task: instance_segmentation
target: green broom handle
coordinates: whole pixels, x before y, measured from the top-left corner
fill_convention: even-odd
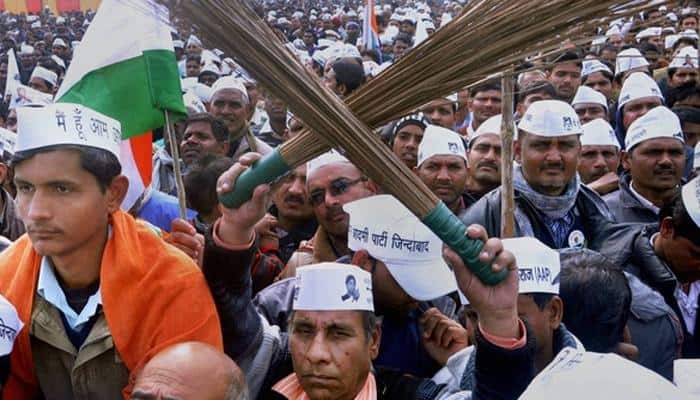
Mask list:
[[[237,179],[234,186],[234,190],[223,194],[218,197],[221,204],[228,208],[238,208],[244,203],[252,198],[253,191],[258,185],[270,183],[279,177],[290,171],[290,167],[281,156],[279,149],[276,149],[256,162],[242,173]]]
[[[449,210],[442,201],[421,221],[448,245],[452,249],[459,254],[467,267],[484,283],[488,285],[495,286],[506,278],[508,271],[505,269],[497,273],[493,272],[490,265],[484,263],[478,260],[483,247],[483,241],[472,239],[466,236],[466,232],[467,228],[457,216]]]

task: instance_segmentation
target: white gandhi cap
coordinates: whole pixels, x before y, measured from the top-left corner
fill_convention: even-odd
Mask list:
[[[217,79],[212,86],[212,90],[211,94],[212,98],[218,91],[226,89],[235,90],[240,91],[245,102],[249,101],[247,90],[245,87],[243,80],[236,78],[232,76],[224,76]]]
[[[349,215],[348,246],[353,251],[365,250],[374,258],[384,263],[395,280],[412,298],[421,301],[432,300],[457,290],[457,284],[453,273],[442,258],[442,241],[399,201],[391,195],[377,195],[355,201],[344,205],[344,209]]]
[[[681,49],[674,57],[668,68],[681,68],[698,69],[698,50],[692,47],[688,46]]]
[[[611,125],[606,121],[604,119],[598,118],[583,125],[583,134],[580,139],[582,146],[613,146],[620,150],[620,144]]]
[[[562,101],[556,100],[543,100],[534,103],[530,106],[518,125],[518,129],[534,135],[549,137],[558,137],[583,133],[578,116],[573,108],[568,104]]]
[[[38,149],[56,145],[77,145],[91,147],[105,150],[115,155],[119,160],[121,139],[121,127],[120,122],[82,105],[69,103],[54,103],[41,108],[29,107],[21,107],[17,109],[17,135],[16,152]]]
[[[371,274],[354,265],[335,263],[321,263],[298,268],[297,270],[293,301],[293,310],[298,311],[374,311]]]
[[[518,266],[519,282],[519,293],[523,294],[528,293],[540,293],[559,294],[560,278],[561,267],[559,253],[555,250],[550,248],[537,239],[532,237],[520,237],[522,238],[504,239],[502,240],[504,248],[513,254],[516,260]]]
[[[629,127],[625,139],[625,147],[627,151],[631,151],[634,146],[644,141],[657,138],[670,138],[678,140],[684,144],[684,137],[680,121],[676,114],[664,106],[658,106],[649,111],[641,117],[634,121]]]
[[[36,66],[33,71],[30,77],[30,80],[36,77],[42,79],[50,84],[55,87],[57,83],[58,77],[56,73],[45,68],[41,66]]]
[[[320,168],[330,164],[343,163],[349,163],[351,162],[336,150],[333,149],[307,162],[307,179],[309,179],[313,172],[314,172]]]
[[[578,89],[573,99],[571,104],[574,106],[580,104],[597,104],[603,107],[607,112],[608,108],[607,102],[605,96],[601,93],[587,86],[581,85]]]
[[[682,189],[682,198],[684,206],[689,215],[696,225],[700,228],[700,177],[697,177],[684,185]]]
[[[609,67],[600,61],[595,59],[593,60],[584,60],[582,63],[582,69],[581,76],[584,77],[592,74],[596,72],[605,71],[611,74],[613,74]]]
[[[632,69],[649,66],[648,62],[640,52],[637,48],[630,48],[619,52],[616,59],[616,63],[615,74],[616,76]]]
[[[418,149],[417,165],[420,166],[423,162],[431,157],[439,155],[447,155],[458,156],[466,161],[466,150],[462,138],[455,132],[446,128],[441,127],[434,125],[428,125],[425,130],[424,134]]]
[[[625,81],[620,92],[618,102],[618,109],[621,109],[623,106],[631,101],[648,97],[656,97],[663,101],[663,96],[661,90],[653,79],[645,73],[639,72],[634,72]]]

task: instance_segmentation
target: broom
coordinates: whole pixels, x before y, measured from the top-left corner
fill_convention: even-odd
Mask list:
[[[323,132],[325,138],[343,148],[350,159],[383,188],[400,200],[448,245],[458,252],[472,271],[486,284],[496,284],[505,277],[506,271],[494,275],[489,266],[477,261],[482,242],[469,239],[465,236],[466,227],[449,210],[418,178],[381,143],[377,137],[350,112],[338,98],[321,86],[318,81],[306,73],[302,66],[284,49],[274,35],[246,5],[236,7],[223,0],[211,0],[198,3],[198,7],[189,6],[189,15],[202,26],[208,27],[207,36],[215,45],[230,51],[241,58],[241,62],[266,87],[278,89],[277,95],[289,104],[291,109],[304,116],[304,122],[313,132]],[[428,87],[419,92],[429,100],[445,89],[441,87],[431,92]],[[479,5],[500,3],[492,0],[472,3]],[[581,1],[595,8],[597,4],[606,2]],[[231,205],[230,199],[223,198],[222,203],[227,206]],[[571,5],[567,2],[567,12],[571,12]]]
[[[583,0],[572,2],[568,0],[515,2],[507,0],[480,0],[470,2],[461,15],[439,30],[378,77],[362,87],[347,100],[348,105],[358,118],[374,129],[411,112],[416,108],[442,95],[484,80],[487,76],[513,65],[526,56],[544,50],[551,53],[562,39],[552,33],[566,31],[566,37],[586,36],[582,33],[601,23],[601,19],[589,23],[594,18],[607,15],[611,18],[637,13],[651,6],[638,6],[636,1],[627,1],[620,5],[612,5],[615,1]],[[246,47],[248,40],[256,40],[269,32],[264,27],[264,23],[251,14],[257,21],[255,34],[238,28],[237,16],[221,14],[227,7],[214,1],[208,9],[206,1],[194,7],[193,2],[184,2],[188,17],[193,18],[209,29],[205,34],[219,47],[229,49],[246,69],[265,81],[264,77],[275,76],[265,55],[255,55],[255,45]],[[327,151],[330,147],[307,129],[292,140],[284,143],[241,175],[234,191],[223,198],[224,205],[235,207],[248,200],[257,185],[270,182],[295,166]],[[221,30],[227,25],[249,39],[232,42],[232,30]],[[274,50],[266,54],[279,60],[285,55],[277,42]],[[438,57],[445,67],[437,70],[435,61]],[[477,48],[480,56],[464,58]],[[276,88],[279,84],[273,79],[269,87]],[[295,74],[292,78],[297,82],[302,78]],[[483,36],[492,39],[484,43]]]

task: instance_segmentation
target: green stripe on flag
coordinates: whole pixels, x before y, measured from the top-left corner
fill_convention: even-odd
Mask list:
[[[120,121],[122,125],[122,138],[126,139],[165,125],[164,110],[170,110],[175,121],[186,116],[186,111],[182,98],[178,67],[173,52],[166,50],[150,50],[143,52],[142,56],[122,61],[88,73],[57,101],[61,102],[76,103],[84,105]]]

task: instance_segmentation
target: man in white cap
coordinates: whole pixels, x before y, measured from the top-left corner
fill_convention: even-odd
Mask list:
[[[663,49],[664,41],[662,37],[662,27],[649,27],[641,31],[635,36],[635,40],[640,44],[648,43],[654,45],[659,49]]]
[[[58,77],[56,73],[48,69],[41,66],[42,65],[37,65],[34,69],[30,77],[29,84],[31,88],[47,94],[54,95],[57,89]]]
[[[52,54],[57,56],[64,60],[69,60],[70,56],[70,49],[65,39],[61,38],[62,37],[58,37],[53,40],[52,46]]]
[[[583,134],[581,137],[581,155],[578,166],[578,172],[581,178],[582,182],[602,196],[618,189],[619,179],[617,173],[620,163],[621,154],[619,145],[613,129],[607,121],[603,119],[596,119],[583,125]]]
[[[547,74],[549,82],[553,85],[556,91],[558,98],[563,101],[570,102],[573,98],[577,90],[581,83],[581,74],[582,66],[580,58],[576,53],[570,52],[565,52],[551,59],[551,66],[547,68]]]
[[[487,193],[501,185],[501,136],[500,138],[502,118],[500,114],[487,119],[483,124],[481,124],[469,141],[467,149],[468,171],[468,177],[464,197],[474,203],[480,199]]]
[[[681,49],[673,58],[668,68],[669,86],[672,87],[677,87],[682,85],[687,82],[697,81],[698,75],[698,50],[689,46]]]
[[[324,263],[300,268],[295,278],[284,280],[265,290],[281,297],[276,300],[279,315],[256,311],[248,293],[250,265],[255,237],[253,226],[264,213],[266,188],[262,186],[256,189],[252,200],[237,209],[224,209],[207,244],[204,270],[212,290],[221,309],[228,354],[239,364],[246,374],[252,397],[298,399],[369,399],[444,398],[452,390],[458,390],[463,370],[454,371],[452,385],[435,384],[375,365],[371,362],[381,356],[386,343],[399,340],[384,330],[387,325],[401,322],[384,319],[382,330],[374,312],[384,307],[388,289],[399,290],[409,299],[398,282],[409,282],[407,289],[419,297],[430,297],[456,287],[447,265],[430,265],[444,278],[424,280],[426,266],[411,259],[440,260],[439,239],[429,236],[429,231],[391,196],[382,196],[373,204],[356,203],[349,211],[358,217],[353,247],[358,248],[352,264]],[[506,283],[487,290],[477,279],[464,292],[476,309],[487,317],[480,323],[477,338],[483,357],[476,359],[476,370],[481,378],[474,393],[476,398],[490,392],[481,390],[487,385],[494,395],[515,398],[532,376],[532,355],[523,358],[522,350],[532,351],[533,342],[524,343],[515,309],[516,273],[513,269]],[[428,351],[444,362],[450,363],[450,355],[466,345],[463,329],[444,318],[434,319],[432,312],[422,337]],[[258,157],[247,155],[219,179],[221,191],[231,190],[236,177]],[[445,250],[461,287],[472,276],[452,251]],[[514,269],[511,256],[499,250],[500,242],[491,239],[484,248],[504,265]],[[393,212],[381,219],[367,208],[380,204]],[[405,357],[415,357],[414,351],[402,346],[392,349]],[[392,262],[404,261],[390,270],[382,259]],[[507,385],[495,377],[496,371],[509,381]],[[288,329],[269,326],[277,323],[290,324]],[[473,228],[470,234],[483,236],[483,232]],[[415,238],[403,232],[411,230],[418,234]],[[510,373],[517,369],[526,373],[518,375]],[[401,246],[392,247],[393,241],[401,242]],[[368,249],[380,258],[371,258]],[[495,369],[488,374],[486,364]],[[506,345],[505,337],[515,339]],[[444,339],[445,347],[437,344]],[[503,312],[493,312],[496,307]]]
[[[589,87],[601,93],[606,97],[608,104],[613,104],[613,85],[614,77],[612,72],[607,65],[598,60],[584,60],[582,64],[582,85]]]
[[[281,277],[293,277],[297,267],[322,262],[330,262],[350,253],[347,242],[348,222],[349,216],[343,209],[344,205],[349,202],[374,195],[379,191],[377,185],[366,177],[356,166],[334,149],[308,162],[306,184],[310,202],[319,225],[312,239],[301,244],[299,250],[292,255]]]
[[[254,136],[248,123],[249,99],[247,91],[242,80],[229,76],[225,76],[218,79],[212,87],[212,92],[210,100],[210,113],[214,116],[222,119],[227,125],[230,137],[230,149],[229,154],[235,161],[243,154],[252,150],[262,154],[266,154],[272,151],[271,147]]]
[[[533,236],[554,249],[570,247],[597,247],[602,239],[599,234],[612,218],[605,204],[594,191],[581,184],[577,171],[581,147],[579,136],[583,133],[578,117],[571,106],[559,100],[543,100],[532,104],[518,124],[518,139],[515,145],[515,159],[521,165],[514,167],[513,180],[515,195],[515,236]],[[501,189],[496,189],[471,206],[462,219],[466,225],[475,224],[483,225],[491,235],[499,236],[501,227]]]
[[[453,94],[442,98],[436,99],[421,107],[420,111],[425,117],[428,123],[448,129],[453,129],[456,123],[457,99]]]
[[[571,103],[577,114],[582,124],[584,124],[599,118],[606,120],[608,119],[608,104],[607,100],[603,94],[587,86],[579,86],[579,87]]]
[[[413,170],[433,193],[438,196],[455,215],[460,215],[472,202],[465,202],[464,194],[468,173],[466,152],[463,140],[455,131],[434,125],[427,125],[422,140],[418,148],[417,166]]]
[[[626,151],[623,155],[622,162],[626,171],[620,178],[620,190],[605,196],[605,201],[618,222],[631,222],[654,223],[658,221],[659,210],[677,191],[683,177],[686,162],[684,140],[680,122],[677,116],[668,108],[661,106],[651,110],[631,124],[625,139]]]
[[[503,239],[504,248],[511,252],[515,256],[518,267],[519,286],[518,295],[518,311],[520,316],[527,321],[533,332],[536,343],[535,366],[536,373],[540,372],[550,365],[557,355],[567,347],[578,352],[585,352],[583,345],[562,323],[564,305],[559,295],[561,266],[559,253],[543,244],[537,238],[525,238]],[[468,387],[472,387],[478,378],[473,375],[473,359],[479,350],[475,349],[469,356],[467,371],[470,375],[467,381]]]
[[[193,55],[201,55],[203,48],[201,40],[196,36],[193,33],[188,39],[186,43],[185,51],[188,56]]]
[[[18,141],[12,162],[15,172],[18,212],[26,226],[28,235],[22,237],[0,257],[0,292],[14,304],[27,328],[20,332],[17,351],[13,352],[10,379],[3,393],[10,398],[63,398],[80,397],[119,398],[130,395],[130,379],[157,350],[176,341],[201,341],[222,349],[221,333],[216,309],[200,271],[190,259],[164,242],[147,226],[136,221],[119,208],[129,184],[119,161],[121,130],[119,122],[78,104],[61,103],[39,108],[22,107],[18,109]]]
[[[638,118],[642,116],[652,109],[663,104],[664,100],[661,90],[655,81],[645,73],[637,72],[630,75],[623,85],[618,98],[618,103],[615,124],[616,135],[621,146],[624,150],[626,133],[630,125]]]

